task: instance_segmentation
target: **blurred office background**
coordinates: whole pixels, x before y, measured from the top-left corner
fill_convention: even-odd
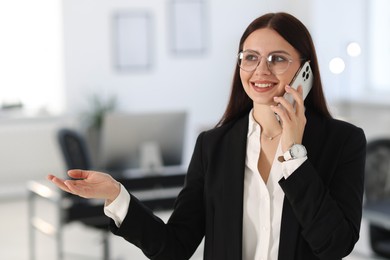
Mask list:
[[[311,32],[317,49],[325,92],[334,116],[351,122],[363,128],[369,140],[390,135],[389,101],[390,97],[390,81],[387,70],[390,59],[390,36],[388,32],[390,3],[385,0],[300,0],[138,0],[5,0],[0,2],[0,212],[2,227],[13,233],[27,234],[26,181],[43,179],[49,173],[64,174],[65,165],[55,137],[58,129],[67,126],[89,133],[90,120],[100,108],[130,113],[186,111],[187,117],[182,164],[186,165],[190,158],[196,137],[200,131],[214,126],[222,115],[228,98],[239,40],[244,29],[253,19],[266,12],[283,11],[292,13],[305,23]],[[15,254],[6,259],[27,259],[27,236],[20,239],[7,239],[12,235],[1,230],[0,257],[7,247],[13,249]],[[356,248],[357,254],[368,258],[367,239],[364,235]],[[124,256],[117,259],[134,259]],[[14,211],[18,216],[13,219]]]

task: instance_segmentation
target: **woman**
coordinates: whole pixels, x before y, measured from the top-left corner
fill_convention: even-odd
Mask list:
[[[63,180],[51,175],[47,177],[65,191],[89,198],[102,198],[106,200],[105,213],[113,219],[111,226],[112,231],[142,249],[145,255],[152,259],[189,259],[205,236],[204,259],[213,260],[244,259],[285,260],[340,259],[350,253],[358,239],[361,219],[366,139],[362,130],[348,123],[333,119],[328,111],[323,93],[317,59],[311,36],[305,26],[293,16],[285,13],[270,13],[256,19],[248,27],[240,40],[238,60],[234,76],[231,97],[224,115],[216,127],[199,135],[189,167],[184,187],[177,199],[173,213],[166,225],[107,174],[78,170],[68,171],[69,176],[80,180]],[[288,86],[300,67],[305,61],[310,61],[314,80],[312,88],[304,101],[302,95],[302,86],[296,90]],[[283,96],[286,92],[293,96],[295,104],[290,104]]]

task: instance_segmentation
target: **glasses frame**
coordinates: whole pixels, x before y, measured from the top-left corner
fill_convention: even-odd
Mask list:
[[[237,64],[241,70],[248,72],[253,72],[257,69],[261,62],[263,58],[265,58],[268,70],[271,71],[274,75],[278,75],[282,74],[286,72],[290,66],[290,65],[294,60],[294,59],[286,57],[288,62],[288,64],[285,69],[284,71],[276,73],[273,71],[272,66],[270,63],[270,61],[269,57],[278,53],[279,52],[269,54],[266,56],[261,55],[257,52],[252,50],[247,50],[243,51],[242,49],[237,55]],[[253,54],[258,56],[259,58],[256,65],[253,70],[248,70],[241,67],[240,64],[242,60],[242,54],[246,52],[253,53]],[[298,60],[303,61],[307,59],[305,59],[301,58]]]

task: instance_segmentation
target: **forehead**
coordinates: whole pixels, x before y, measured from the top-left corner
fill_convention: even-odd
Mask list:
[[[244,42],[243,46],[243,50],[254,50],[258,52],[263,55],[273,52],[278,51],[283,51],[288,53],[292,56],[299,56],[299,55],[295,48],[274,30],[267,28],[264,28],[253,31],[247,38]]]

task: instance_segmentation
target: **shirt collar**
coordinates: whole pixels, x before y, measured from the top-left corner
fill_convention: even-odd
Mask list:
[[[259,136],[260,136],[261,132],[261,128],[259,124],[258,124],[254,118],[253,113],[253,108],[252,108],[249,113],[248,133],[247,136],[248,137],[253,136],[251,135],[255,134]]]

